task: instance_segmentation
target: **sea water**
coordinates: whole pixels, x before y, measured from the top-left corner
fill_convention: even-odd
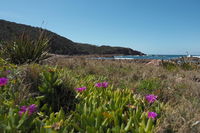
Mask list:
[[[130,55],[126,56],[120,56],[106,57],[99,57],[95,59],[154,59],[165,60],[178,59],[183,57],[187,57],[187,55],[145,55],[141,56],[135,55]],[[196,57],[200,58],[200,56],[198,55],[193,56]]]
[[[114,59],[153,59],[166,60],[175,59],[185,57],[187,57],[187,55],[145,55],[143,56],[114,56]]]

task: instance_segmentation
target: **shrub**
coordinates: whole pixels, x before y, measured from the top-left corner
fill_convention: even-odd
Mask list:
[[[13,41],[7,42],[3,45],[2,57],[12,63],[17,64],[22,64],[27,63],[36,62],[36,63],[49,57],[47,54],[48,48],[49,39],[46,37],[45,36],[43,32],[41,32],[37,40],[32,40],[30,36],[23,34],[19,37]]]
[[[50,71],[45,71],[41,74],[42,78],[42,83],[39,87],[40,96],[38,97],[37,98],[42,111],[44,111],[47,113],[49,113],[53,111],[55,112],[59,111],[61,107],[65,110],[68,111],[73,108],[75,100],[75,93],[73,85],[73,81],[72,83],[68,82],[64,82],[64,78],[63,80],[61,79],[59,71],[62,73],[62,70],[57,71],[52,69],[48,70]],[[71,79],[70,81],[72,81]]]
[[[150,79],[141,80],[139,83],[138,87],[141,93],[142,92],[151,93],[151,92],[157,90],[155,89],[159,89],[161,87],[161,83],[159,79],[155,78],[148,78]]]
[[[171,62],[166,61],[168,62],[164,61],[166,62],[162,61],[162,66],[166,69],[170,71],[176,70],[178,68],[176,64]]]
[[[196,68],[195,64],[185,63],[185,62],[181,64],[180,67],[184,70],[192,70]]]

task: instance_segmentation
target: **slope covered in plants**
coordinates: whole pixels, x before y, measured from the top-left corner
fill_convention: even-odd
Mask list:
[[[99,54],[113,54],[132,55],[143,55],[143,53],[129,48],[120,47],[100,46],[99,47],[94,45],[81,43],[74,42],[68,39],[50,31],[45,29],[42,29],[38,27],[34,27],[22,24],[18,24],[16,23],[3,20],[0,20],[0,42],[3,41],[9,41],[19,37],[17,36],[21,36],[22,33],[25,33],[32,37],[33,40],[38,38],[39,35],[41,30],[45,30],[44,31],[50,39],[50,52],[53,53],[57,54],[76,55],[80,55]]]

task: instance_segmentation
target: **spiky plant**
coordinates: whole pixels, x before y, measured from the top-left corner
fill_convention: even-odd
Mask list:
[[[16,39],[12,41],[6,42],[3,46],[2,53],[2,57],[12,63],[17,64],[22,64],[34,62],[38,63],[40,61],[45,59],[49,57],[48,55],[49,45],[49,38],[45,36],[44,32],[40,32],[40,33],[37,39],[32,39],[30,35],[26,34],[23,33],[21,36]]]

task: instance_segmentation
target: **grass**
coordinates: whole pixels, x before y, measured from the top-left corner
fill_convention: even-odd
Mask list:
[[[0,86],[0,131],[7,132],[36,132],[34,133],[58,132],[62,133],[69,132],[85,132],[92,133],[97,132],[101,133],[108,132],[120,133],[137,132],[141,133],[162,132],[164,133],[169,132],[191,132],[197,133],[200,129],[199,121],[200,111],[200,92],[199,88],[200,70],[198,66],[193,64],[179,64],[168,62],[163,62],[160,66],[146,65],[146,63],[137,63],[131,60],[94,60],[83,57],[75,57],[71,58],[62,56],[53,57],[43,61],[39,64],[33,64],[14,65],[0,58],[0,77],[6,77],[10,81],[4,85]],[[25,111],[21,117],[18,113],[22,106],[29,106],[35,104],[38,110],[30,114],[29,110]],[[144,97],[148,94],[153,94],[159,97],[154,103],[149,103]],[[109,82],[108,87],[95,87],[95,83]],[[158,116],[154,119],[148,117],[148,112],[156,112]],[[81,87],[87,87],[82,91],[75,90]]]
[[[164,62],[164,64],[159,66],[146,65],[145,63],[135,63],[134,61],[124,60],[91,60],[79,58],[61,58],[56,61],[50,59],[48,63],[51,66],[51,61],[55,64],[61,67],[66,67],[71,70],[80,75],[84,76],[89,74],[97,76],[103,76],[109,81],[113,83],[113,87],[118,89],[129,88],[133,89],[134,93],[142,95],[146,95],[148,93],[153,93],[158,95],[159,99],[165,103],[166,107],[164,115],[162,116],[156,129],[156,132],[192,132],[197,133],[200,129],[200,125],[194,123],[199,121],[200,109],[199,103],[200,89],[199,91],[200,84],[199,80],[195,80],[200,78],[199,67],[192,63],[188,64],[185,63],[180,65],[172,63]]]

